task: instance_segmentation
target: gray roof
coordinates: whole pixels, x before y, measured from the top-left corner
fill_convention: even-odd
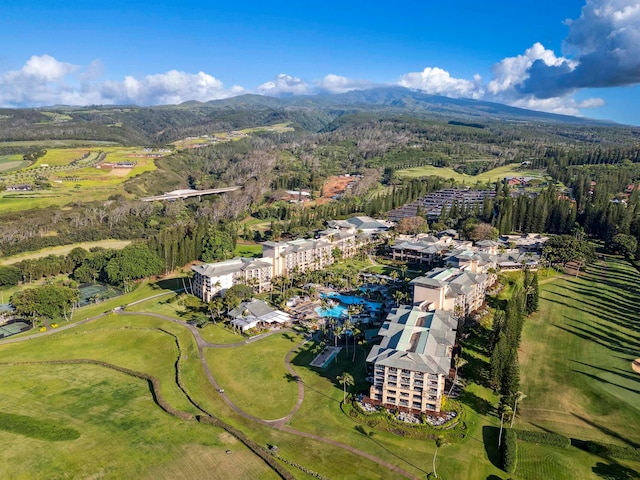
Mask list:
[[[280,323],[284,323],[291,320],[291,317],[286,313],[273,308],[263,301],[257,299],[253,299],[250,301],[242,302],[239,306],[229,312],[229,317],[237,319],[240,318],[254,318],[258,321],[267,323],[271,323],[275,322]]]
[[[451,364],[451,348],[455,343],[457,323],[450,313],[440,310],[424,311],[416,307],[401,306],[391,311],[378,334],[383,337],[381,344],[373,347],[367,358],[367,362],[398,368],[444,375],[448,374]]]
[[[206,277],[214,277],[233,273],[262,268],[272,268],[272,264],[266,261],[258,259],[236,257],[238,258],[221,262],[198,265],[192,267],[192,270]]]

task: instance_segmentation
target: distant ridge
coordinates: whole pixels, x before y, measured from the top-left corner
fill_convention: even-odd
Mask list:
[[[477,120],[518,121],[535,121],[597,125],[619,125],[614,122],[538,111],[509,106],[504,104],[471,99],[455,98],[429,94],[396,86],[390,87],[378,87],[366,90],[358,90],[337,94],[324,93],[315,95],[294,96],[283,98],[269,97],[253,94],[243,95],[226,99],[207,102],[205,105],[216,108],[223,107],[243,109],[260,108],[313,108],[323,110],[345,107],[361,110],[384,110],[395,113],[408,113],[422,117],[431,115],[440,117],[463,118]]]

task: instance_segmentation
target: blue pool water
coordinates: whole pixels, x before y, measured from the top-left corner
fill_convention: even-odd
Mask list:
[[[369,301],[359,297],[351,295],[347,295],[336,293],[323,294],[320,296],[337,301],[339,303],[327,309],[322,309],[322,307],[317,307],[316,311],[320,316],[325,317],[339,318],[348,316],[347,310],[349,305],[362,305],[369,309],[370,311],[375,312],[379,311],[382,305],[378,302]]]

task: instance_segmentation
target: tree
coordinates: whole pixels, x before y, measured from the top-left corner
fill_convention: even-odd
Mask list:
[[[519,391],[515,393],[515,399],[513,413],[511,421],[510,428],[513,428],[514,421],[516,415],[518,402],[522,401],[527,396],[523,392]]]
[[[538,274],[539,273],[535,272],[532,277],[531,282],[527,290],[526,305],[526,311],[528,315],[537,311],[539,307],[539,291]]]
[[[420,233],[428,232],[428,226],[427,222],[425,218],[420,216],[415,216],[413,217],[406,217],[400,219],[395,227],[395,231],[400,234],[408,234],[412,235]]]
[[[475,241],[486,240],[497,240],[499,235],[498,229],[489,224],[485,223],[479,223],[474,225],[473,229],[470,235],[470,238]]]
[[[126,286],[128,281],[144,278],[161,273],[164,268],[164,263],[161,258],[146,245],[142,244],[133,244],[126,247],[107,263],[106,271],[108,278],[111,283],[122,284]]]
[[[24,290],[13,295],[11,301],[18,315],[23,315],[34,319],[42,316],[51,319],[65,315],[79,299],[79,293],[77,289],[71,288],[66,286],[50,285],[43,286]]]
[[[637,239],[634,236],[620,233],[615,235],[614,235],[609,245],[610,250],[615,253],[621,254],[628,258],[632,258],[636,251],[637,251],[638,245]]]
[[[547,242],[543,251],[546,258],[553,264],[560,264],[564,267],[567,263],[572,261],[585,262],[592,260],[594,257],[594,249],[592,245],[587,242],[581,241],[570,235],[559,235],[550,238]]]
[[[436,468],[436,459],[438,451],[439,448],[446,445],[447,444],[444,437],[442,436],[438,436],[435,441],[436,444],[436,448],[434,452],[433,463],[433,469],[434,477],[438,479]]]
[[[344,372],[343,374],[337,377],[338,382],[343,386],[343,403],[346,402],[346,390],[347,386],[353,386],[354,384],[354,380],[353,376],[349,373],[348,372]]]
[[[233,237],[227,232],[219,230],[214,230],[209,233],[204,242],[203,252],[200,258],[205,262],[213,262],[228,259],[233,256],[234,246]]]
[[[17,285],[22,277],[21,271],[17,268],[12,266],[0,266],[0,286],[11,285]]]

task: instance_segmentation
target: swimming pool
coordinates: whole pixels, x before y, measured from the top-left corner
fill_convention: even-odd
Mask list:
[[[372,312],[377,312],[382,308],[382,303],[370,301],[354,295],[346,295],[333,292],[328,294],[321,294],[321,297],[330,299],[339,302],[335,305],[329,306],[325,309],[318,307],[314,310],[322,317],[340,318],[348,316],[348,306],[353,305],[362,305]]]

